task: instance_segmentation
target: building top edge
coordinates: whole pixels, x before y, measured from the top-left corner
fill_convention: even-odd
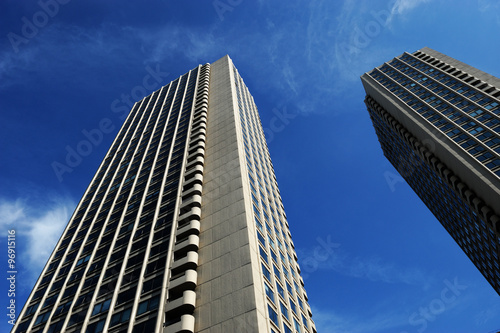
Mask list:
[[[475,67],[471,66],[456,59],[433,49],[428,47],[424,47],[419,50],[415,52],[419,51],[442,61],[477,78],[499,89],[500,89],[500,78],[485,72]]]

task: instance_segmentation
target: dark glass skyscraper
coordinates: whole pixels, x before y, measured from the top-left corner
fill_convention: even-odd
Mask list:
[[[316,332],[287,221],[256,106],[248,90],[229,57],[225,56],[213,64],[200,65],[135,104],[77,207],[26,303],[14,328],[14,332],[142,332],[146,333],[157,332]]]
[[[363,75],[361,79],[367,95],[365,101],[384,154],[446,229],[498,293],[500,294],[500,102],[500,79],[479,70],[429,48],[424,48],[411,54],[405,53]]]

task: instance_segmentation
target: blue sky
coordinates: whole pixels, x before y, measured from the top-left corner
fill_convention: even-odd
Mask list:
[[[266,129],[279,117],[283,126],[268,132],[268,143],[306,285],[318,332],[358,333],[489,332],[500,328],[500,299],[471,262],[383,156],[363,102],[364,93],[358,76],[399,54],[428,46],[500,78],[499,50],[500,4],[492,0],[452,0],[330,1],[312,0],[264,1],[238,0],[194,1],[49,1],[5,1],[0,3],[0,146],[3,150],[0,165],[0,246],[6,254],[7,230],[16,228],[17,264],[16,301],[20,309],[74,209],[122,123],[129,96],[140,98],[202,63],[212,62],[229,53],[254,97]],[[69,150],[81,148],[88,132],[106,124],[109,130],[64,172],[55,173],[53,163],[64,164]],[[7,284],[3,277],[0,284],[2,307],[7,306]],[[11,328],[2,314],[1,331]],[[6,272],[7,256],[2,254],[2,266]]]

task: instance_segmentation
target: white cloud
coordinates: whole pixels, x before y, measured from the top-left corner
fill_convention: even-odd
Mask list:
[[[24,217],[24,209],[23,205],[20,200],[16,200],[12,202],[0,200],[0,228],[3,230],[7,228],[20,219]]]
[[[312,64],[321,64],[321,71],[317,74],[330,84],[331,93],[338,95],[343,95],[359,83],[359,77],[365,72],[389,57],[386,53],[391,54],[391,50],[381,49],[377,46],[384,40],[383,36],[387,27],[386,20],[390,15],[391,5],[381,6],[377,3],[364,0],[359,1],[349,0],[343,1],[340,6],[332,6],[331,1],[315,0],[309,7],[309,18],[307,24],[306,54],[308,61]]]
[[[321,63],[329,63],[334,72],[339,75],[342,83],[351,82],[359,82],[359,78],[362,74],[397,54],[395,43],[387,43],[387,34],[396,33],[391,30],[391,24],[399,17],[405,17],[420,5],[430,2],[432,0],[390,0],[386,3],[382,3],[365,0],[344,0],[335,18],[336,26],[331,25],[332,20],[320,19],[326,10],[317,13],[315,9],[310,9],[315,15],[311,17],[308,30],[316,30],[318,36],[332,35],[330,43],[322,41],[321,45],[325,45],[325,53],[329,53]],[[324,34],[325,25],[329,27],[331,34]],[[312,41],[316,34],[309,33]],[[331,48],[326,47],[330,44]]]
[[[496,0],[478,0],[478,9],[481,13],[490,15],[495,17],[496,23],[500,25],[500,13],[499,15],[500,7],[500,3]],[[484,18],[487,19],[489,18]]]
[[[422,285],[424,289],[428,287],[429,279],[423,272],[416,268],[399,267],[391,263],[383,262],[380,258],[374,257],[369,258],[355,258],[345,266],[345,262],[341,267],[338,267],[342,273],[359,278],[364,278],[373,281],[380,281],[388,283],[402,283],[410,285]]]
[[[284,79],[290,89],[296,94],[298,94],[297,89],[297,83],[295,79],[294,71],[293,70],[290,66],[289,64],[284,64],[283,67],[282,71]]]
[[[17,52],[11,48],[0,51],[0,88],[22,83],[26,80],[26,76],[32,76],[38,74],[45,77],[50,77],[53,72],[66,73],[70,79],[74,80],[75,68],[91,68],[95,71],[95,64],[102,66],[106,64],[113,65],[119,62],[126,66],[131,61],[135,63],[140,60],[146,65],[162,63],[168,63],[172,58],[181,56],[195,63],[204,63],[214,61],[223,56],[220,45],[227,45],[226,41],[222,41],[215,37],[214,27],[203,29],[194,27],[173,25],[168,23],[156,29],[108,24],[85,29],[75,25],[60,25],[55,23],[45,29]],[[233,44],[229,48],[238,46]]]
[[[479,11],[484,12],[497,9],[499,6],[498,1],[482,0],[478,0],[478,7]]]
[[[478,326],[481,326],[485,324],[492,319],[497,318],[498,318],[498,310],[496,309],[487,308],[487,309],[480,310],[474,317],[475,321]]]
[[[463,303],[467,304],[474,310],[471,313],[471,318],[473,318],[475,323],[478,327],[485,328],[489,326],[491,327],[494,322],[500,318],[500,305],[497,299],[492,298],[491,300],[485,302],[484,300],[487,300],[489,295],[494,294],[493,290],[486,289],[487,293],[474,293],[470,292],[466,295],[464,295]],[[471,290],[476,286],[472,286]]]
[[[45,264],[67,223],[75,206],[74,202],[71,199],[58,197],[42,198],[29,198],[17,199],[13,200],[4,198],[0,198],[0,215],[2,218],[0,226],[5,235],[7,229],[15,229],[17,236],[16,242],[18,251],[21,251],[19,260],[23,267],[27,268],[30,277],[36,277]]]
[[[455,277],[437,283],[424,293],[406,293],[403,289],[402,293],[391,293],[382,298],[374,299],[371,304],[363,303],[349,302],[345,305],[337,302],[336,308],[311,305],[314,320],[318,331],[341,333],[414,332],[423,330],[423,321],[428,320],[427,325],[435,327],[433,332],[440,331],[438,327],[443,327],[451,318],[465,314],[469,316],[476,326],[484,332],[488,331],[486,323],[491,324],[494,319],[498,318],[500,308],[493,298],[491,304],[484,304],[484,298],[474,292],[474,287]],[[459,284],[467,287],[464,292],[460,292],[450,299],[444,298],[443,293],[447,293],[450,283],[454,284],[457,280]],[[443,304],[442,310],[435,312],[431,309],[437,304]],[[425,313],[433,316],[425,318]],[[480,310],[486,306],[488,310]],[[426,309],[431,311],[426,313]]]
[[[364,333],[369,332],[374,333],[379,332],[396,331],[395,328],[404,326],[408,324],[408,316],[403,313],[381,313],[370,316],[365,313],[362,315],[343,315],[333,310],[314,308],[312,308],[313,318],[316,325],[317,331],[322,332],[349,333]]]
[[[426,274],[420,269],[415,267],[400,267],[394,263],[386,262],[379,257],[374,256],[368,257],[353,257],[341,249],[336,249],[325,258],[319,258],[315,252],[310,250],[305,251],[298,249],[299,263],[302,267],[304,274],[313,274],[315,270],[332,270],[338,273],[351,277],[380,282],[394,284],[398,283],[409,285],[420,286],[423,290],[427,290],[435,280],[433,277]]]
[[[406,14],[420,5],[428,2],[431,0],[396,0],[393,5],[391,9],[391,14],[387,20],[387,22],[391,22],[397,15],[404,15]]]
[[[47,27],[37,35],[30,40],[28,44],[20,46],[17,53],[11,48],[4,49],[0,54],[0,88],[22,83],[26,81],[28,76],[32,77],[38,75],[42,75],[46,77],[50,77],[56,72],[55,68],[67,68],[67,70],[56,70],[59,75],[63,74],[67,75],[70,79],[74,80],[75,65],[79,62],[88,63],[89,59],[82,56],[87,54],[99,55],[100,59],[94,59],[94,61],[103,61],[105,55],[116,52],[116,43],[108,43],[102,30],[98,29],[93,29],[88,31],[76,26],[61,26],[55,23]]]
[[[32,220],[27,231],[27,235],[29,239],[28,255],[29,255],[30,262],[36,265],[43,264],[47,260],[59,238],[70,217],[72,207],[63,204],[59,206],[51,207],[39,217]]]
[[[298,21],[274,23],[275,16],[266,18],[267,32],[248,33],[249,29],[226,29],[221,33],[222,24],[218,21],[206,27],[192,26],[181,26],[168,23],[158,27],[117,26],[109,23],[86,29],[76,26],[68,25],[62,26],[55,23],[47,27],[17,53],[11,49],[0,52],[0,88],[20,84],[28,78],[38,75],[45,78],[49,77],[55,73],[66,73],[67,78],[58,77],[58,80],[74,80],[75,70],[86,73],[85,68],[95,70],[95,66],[115,66],[118,62],[124,66],[141,61],[146,65],[155,64],[168,64],[174,59],[183,58],[195,64],[215,61],[226,54],[232,55],[237,67],[240,61],[253,68],[255,73],[264,73],[263,77],[274,76],[277,80],[262,80],[261,89],[271,88],[285,91],[288,99],[296,101],[298,96],[306,92],[317,104],[326,103],[320,97],[320,93],[331,93],[334,89],[331,84],[321,84],[323,78],[335,84],[332,73],[332,49],[329,45],[336,39],[332,26],[336,23],[331,18],[333,7],[328,1],[321,1],[320,10],[311,5],[311,22],[317,22],[305,32],[300,20],[309,18],[307,14],[297,17]],[[320,75],[313,87],[302,83],[297,78]],[[293,10],[298,4],[293,2],[281,8],[288,15],[294,15]],[[297,44],[306,45],[306,49],[298,48],[291,48],[292,40]],[[312,105],[307,110],[324,110],[325,106]],[[318,63],[328,59],[326,67],[317,67]],[[328,30],[327,37],[321,37],[324,27]],[[308,52],[312,53],[307,61],[302,61]],[[172,72],[176,70],[165,67],[165,71]],[[242,47],[253,52],[241,52]],[[234,54],[238,54],[238,58],[234,59]]]

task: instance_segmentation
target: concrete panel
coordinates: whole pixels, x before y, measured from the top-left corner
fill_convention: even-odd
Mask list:
[[[243,153],[237,140],[239,127],[235,115],[236,97],[232,81],[232,61],[226,56],[211,65],[209,100],[202,206],[201,231],[200,236],[198,289],[203,295],[197,299],[197,306],[195,310],[195,331],[200,332],[245,332],[241,327],[250,327],[249,332],[258,332],[258,327],[262,325],[262,332],[268,332],[267,321],[256,309],[256,305],[263,303],[261,280],[258,255],[249,253],[256,249],[248,243],[255,242],[255,236],[249,232],[249,224],[254,228],[251,208],[251,204],[246,203],[250,198],[248,190],[244,190],[242,173]],[[250,317],[254,327],[248,325]],[[257,301],[257,295],[261,300]]]

